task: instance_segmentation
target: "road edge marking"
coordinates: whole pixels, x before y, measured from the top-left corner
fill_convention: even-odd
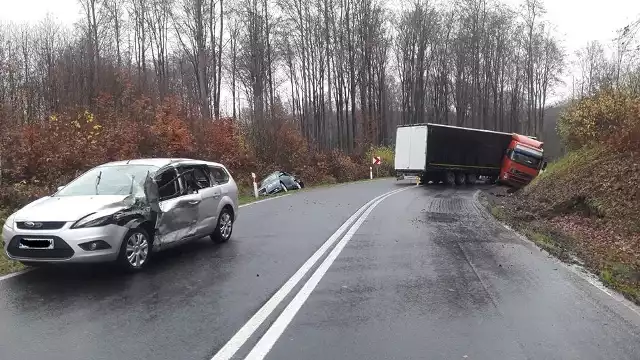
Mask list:
[[[265,358],[300,309],[304,304],[315,288],[344,248],[348,243],[370,214],[383,200],[402,191],[416,187],[410,186],[397,191],[385,194],[377,199],[372,205],[368,207],[342,238],[295,296],[253,348],[244,360],[260,360]]]
[[[15,272],[0,276],[0,282],[17,276],[25,274],[34,270],[36,270],[33,268],[28,268],[17,272]]]
[[[384,177],[382,178],[376,178],[372,180],[367,179],[363,180],[347,182],[339,183],[332,184],[328,186],[321,186],[309,188],[302,188],[301,190],[311,191],[315,190],[319,190],[329,188],[333,188],[352,185],[357,184],[387,180],[393,177]],[[293,193],[289,193],[259,200],[250,202],[245,204],[239,205],[238,208],[247,207],[259,203],[277,199],[292,195],[299,193],[298,191]]]
[[[582,266],[575,264],[568,264],[556,257],[550,254],[554,260],[571,273],[583,280],[593,287],[602,292],[640,317],[640,307],[625,298],[621,293],[609,288],[589,270]],[[477,190],[473,198],[477,208],[486,213],[495,222],[516,235],[517,237],[531,245],[548,253],[547,251],[541,248],[534,242],[529,239],[524,235],[520,233],[507,224],[499,220],[494,216],[480,203],[478,197],[482,190]]]
[[[291,193],[288,194],[280,195],[270,198],[263,199],[240,205],[237,207],[240,208],[247,207],[252,205],[276,199],[281,198],[292,195]]]
[[[210,360],[230,360],[236,353],[273,312],[276,308],[289,294],[294,288],[328,250],[369,207],[381,198],[388,196],[412,187],[404,187],[402,188],[393,190],[375,197],[366,203],[348,218],[320,247],[285,283],[233,336]]]

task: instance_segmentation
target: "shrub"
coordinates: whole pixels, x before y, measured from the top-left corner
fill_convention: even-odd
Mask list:
[[[381,158],[382,163],[379,166],[378,172],[380,177],[387,176],[392,176],[395,174],[395,170],[394,163],[395,157],[394,148],[387,146],[380,146],[378,147],[371,147],[367,153],[367,159],[371,162],[374,156],[382,157]]]
[[[621,91],[603,91],[593,96],[579,100],[571,104],[561,116],[558,122],[557,129],[567,145],[571,149],[576,149],[594,143],[605,143],[616,148],[626,148],[630,147],[637,148],[640,143],[640,98]]]

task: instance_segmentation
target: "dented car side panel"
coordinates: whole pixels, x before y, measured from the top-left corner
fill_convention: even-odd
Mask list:
[[[202,198],[200,194],[190,194],[160,202],[160,211],[158,214],[156,224],[156,240],[161,246],[196,236],[196,227],[199,215],[199,208]]]
[[[160,169],[154,174],[150,174],[145,182],[145,194],[150,207],[154,216],[155,231],[154,238],[154,246],[155,250],[160,250],[161,248],[181,242],[197,236],[197,228],[199,216],[199,207],[202,201],[202,195],[198,193],[192,194],[181,195],[174,198],[163,200],[160,199],[156,175],[176,168],[171,164]],[[175,180],[178,185],[179,193],[182,194],[184,189],[184,184],[177,172]]]
[[[153,174],[148,175],[144,185],[147,213],[144,217],[145,221],[153,221],[155,229],[154,240],[154,250],[159,250],[190,239],[211,234],[217,226],[218,216],[224,206],[231,206],[234,213],[234,221],[237,214],[237,205],[231,198],[237,198],[237,190],[228,184],[216,185],[201,189],[197,193],[185,194],[186,187],[181,174],[176,173],[176,181],[179,187],[180,196],[165,200],[160,199],[157,181],[157,175],[169,170],[174,170],[185,163],[174,163],[166,166],[158,170]]]

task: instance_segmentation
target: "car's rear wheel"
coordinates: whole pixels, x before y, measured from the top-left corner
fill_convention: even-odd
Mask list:
[[[138,271],[144,268],[150,261],[152,246],[152,240],[148,233],[143,228],[133,228],[127,233],[121,245],[118,260],[119,265],[126,270],[133,271]]]
[[[213,241],[217,243],[222,243],[228,241],[231,235],[233,228],[233,216],[230,210],[225,206],[218,217],[218,223],[215,230],[210,236]]]

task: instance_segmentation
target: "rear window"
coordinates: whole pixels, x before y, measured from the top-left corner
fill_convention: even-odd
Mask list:
[[[226,171],[226,170],[220,167],[212,166],[209,167],[211,175],[211,176],[217,186],[218,185],[228,183],[229,179],[229,175]]]

